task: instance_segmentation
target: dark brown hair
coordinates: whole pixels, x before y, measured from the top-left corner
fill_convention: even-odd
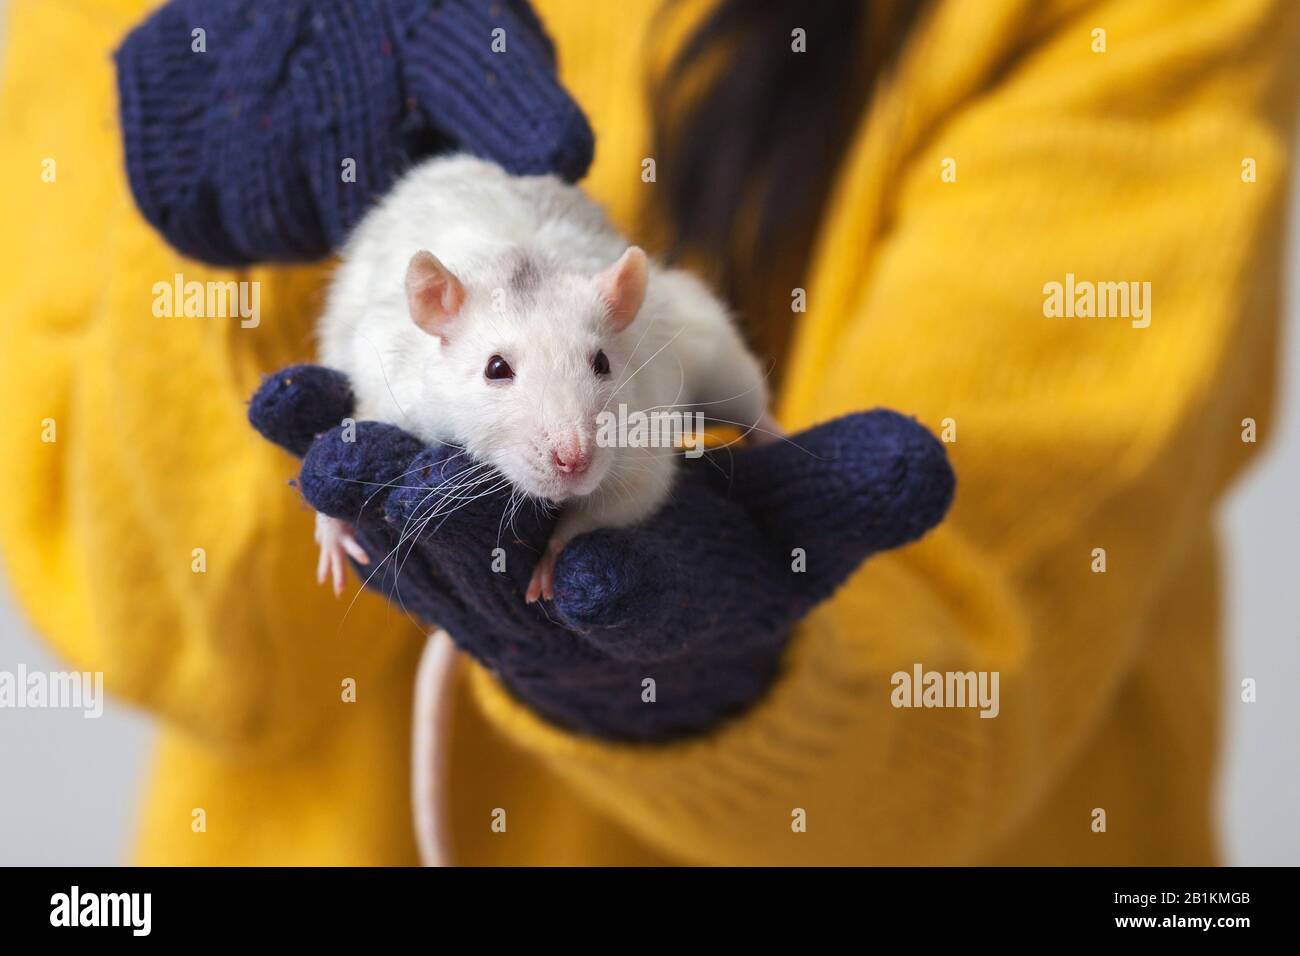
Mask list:
[[[920,0],[719,0],[678,50],[661,75],[650,76],[657,186],[647,218],[648,229],[669,259],[684,259],[706,272],[740,314],[754,345],[770,359],[781,354],[790,322],[765,322],[778,295],[788,302],[791,289],[801,284],[818,224],[842,155],[879,75],[900,47],[921,5]],[[796,29],[805,31],[806,52],[795,50]],[[667,0],[661,18],[678,0]]]

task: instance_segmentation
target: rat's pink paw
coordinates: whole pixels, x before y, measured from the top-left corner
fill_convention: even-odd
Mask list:
[[[548,543],[545,551],[535,567],[525,596],[527,603],[533,603],[540,599],[553,600],[554,596],[554,575],[557,558],[564,545],[562,541],[551,539]]]
[[[369,564],[369,557],[354,537],[352,529],[346,522],[317,513],[316,518],[315,539],[320,549],[316,576],[318,584],[324,583],[327,578],[331,579],[335,596],[341,595],[346,579],[346,558],[350,556],[363,566]]]

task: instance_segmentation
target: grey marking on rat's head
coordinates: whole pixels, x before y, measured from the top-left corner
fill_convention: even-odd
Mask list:
[[[507,284],[510,293],[521,302],[530,302],[542,285],[544,274],[543,266],[533,254],[525,250],[519,250],[514,255]]]

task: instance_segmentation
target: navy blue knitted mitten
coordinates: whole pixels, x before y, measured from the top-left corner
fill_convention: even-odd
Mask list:
[[[777,674],[782,651],[796,623],[872,554],[916,540],[943,518],[956,484],[942,444],[912,419],[884,410],[848,415],[763,448],[728,449],[681,463],[673,495],[661,511],[634,529],[596,531],[572,540],[558,558],[554,603],[527,605],[523,595],[534,564],[546,544],[554,519],[530,504],[512,510],[509,491],[480,495],[493,481],[467,471],[474,465],[453,447],[429,447],[392,425],[362,421],[351,431],[339,424],[353,409],[352,392],[341,373],[304,364],[269,377],[251,400],[250,420],[264,436],[302,457],[301,492],[316,510],[351,523],[372,563],[358,571],[368,583],[424,621],[445,627],[460,647],[491,669],[518,698],[560,726],[609,738],[650,742],[702,731],[754,702]],[[642,700],[647,677],[655,681],[655,702]]]
[[[307,261],[327,256],[341,245],[349,230],[412,161],[455,147],[493,160],[514,174],[556,173],[573,182],[584,174],[592,158],[593,137],[583,113],[556,80],[553,48],[534,13],[523,0],[170,0],[130,33],[116,54],[122,131],[130,186],[143,216],[177,249],[188,256],[219,265],[244,265],[262,261]]]

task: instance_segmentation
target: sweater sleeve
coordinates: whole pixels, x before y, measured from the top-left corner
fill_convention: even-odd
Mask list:
[[[923,542],[873,559],[802,624],[788,652],[783,676],[759,705],[705,737],[661,747],[619,746],[561,732],[518,705],[483,671],[472,675],[476,698],[489,718],[645,840],[685,859],[709,863],[955,863],[975,861],[1031,811],[1098,725],[1154,627],[1154,609],[1177,576],[1186,551],[1206,534],[1217,497],[1258,446],[1242,441],[1245,418],[1267,433],[1300,10],[1289,2],[1066,4],[1036,23],[982,23],[970,4],[947,5],[900,65],[899,89],[886,90],[847,162],[814,266],[781,411],[790,428],[879,403],[915,413],[950,444],[959,489],[950,519]],[[997,716],[984,720],[972,708],[896,708],[894,674],[924,671],[997,673]],[[1086,317],[1081,283],[1124,283],[1130,300],[1107,305],[1118,317]],[[1002,29],[1006,55],[961,63],[959,51]],[[1051,282],[1074,287],[1075,315],[1051,315]],[[1098,28],[1105,29],[1106,50],[1094,52]],[[790,826],[802,808],[807,832]]]
[[[0,241],[0,318],[5,346],[0,352],[0,444],[0,537],[7,578],[38,629],[73,667],[103,672],[107,692],[152,712],[188,736],[219,750],[269,756],[308,739],[349,707],[368,708],[367,688],[417,630],[399,610],[366,593],[350,608],[315,586],[311,513],[289,481],[297,472],[293,458],[266,443],[248,426],[245,403],[264,371],[311,356],[310,321],[319,305],[324,272],[316,268],[234,271],[207,269],[170,251],[135,212],[123,175],[110,50],[148,4],[53,4],[20,0],[11,6],[1,102],[6,145],[0,156],[0,214],[9,225]],[[210,283],[237,283],[227,315],[208,314]],[[177,280],[202,284],[202,305],[190,312],[174,295]],[[344,700],[346,680],[355,682],[355,704]]]

